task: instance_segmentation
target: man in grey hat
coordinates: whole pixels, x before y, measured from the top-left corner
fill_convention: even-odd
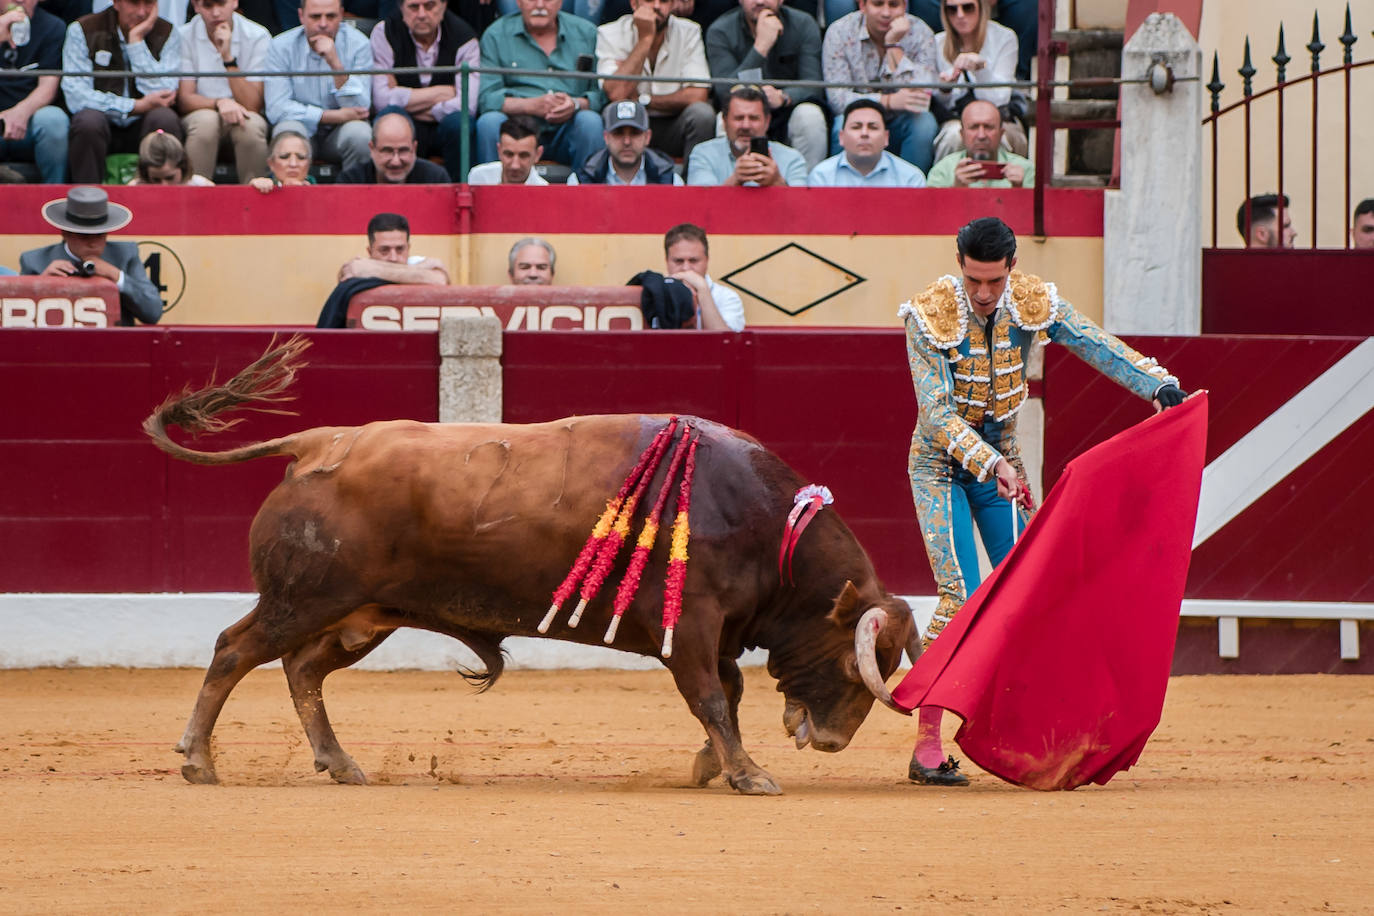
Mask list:
[[[136,320],[149,324],[155,324],[161,317],[163,305],[159,292],[149,279],[133,242],[107,241],[107,233],[123,228],[133,219],[129,208],[109,202],[107,193],[102,188],[78,186],[70,189],[66,198],[47,202],[41,210],[44,220],[61,231],[62,242],[22,253],[20,258],[21,274],[72,277],[103,277],[115,282],[120,294],[121,310],[120,325],[131,326]]]
[[[612,102],[603,109],[604,148],[593,153],[568,179],[568,185],[591,184],[618,185],[682,185],[684,181],[675,173],[673,160],[666,155],[649,147],[652,136],[647,111],[639,101]]]

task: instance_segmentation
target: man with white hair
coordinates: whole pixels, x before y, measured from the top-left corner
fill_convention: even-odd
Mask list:
[[[527,237],[516,242],[508,253],[508,275],[512,285],[552,285],[555,271],[556,254],[553,245],[539,237]]]

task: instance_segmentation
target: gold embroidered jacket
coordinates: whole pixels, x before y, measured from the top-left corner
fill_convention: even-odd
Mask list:
[[[900,306],[898,314],[906,320],[909,361],[919,405],[917,438],[922,449],[938,449],[984,481],[1001,455],[979,435],[986,423],[1002,424],[1005,438],[1027,396],[1026,363],[1032,348],[1053,341],[1061,343],[1105,375],[1146,400],[1162,386],[1178,381],[1153,359],[1145,357],[1093,323],[1060,297],[1054,284],[1014,270],[988,326],[974,314],[960,278],[946,275]]]

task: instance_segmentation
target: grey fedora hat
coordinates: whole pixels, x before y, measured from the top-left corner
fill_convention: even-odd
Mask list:
[[[43,205],[41,213],[45,221],[57,228],[75,233],[96,234],[111,232],[124,227],[132,220],[132,213],[128,208],[109,202],[107,192],[97,187],[77,186],[70,189],[66,198],[51,201]]]

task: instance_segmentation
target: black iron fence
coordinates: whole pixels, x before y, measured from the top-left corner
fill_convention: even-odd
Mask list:
[[[1218,248],[1218,178],[1223,158],[1218,147],[1221,118],[1239,112],[1243,120],[1243,223],[1247,236],[1251,218],[1251,198],[1255,196],[1253,145],[1262,141],[1252,129],[1252,107],[1260,100],[1275,96],[1275,184],[1264,184],[1263,192],[1277,191],[1278,199],[1278,224],[1284,224],[1284,198],[1286,192],[1285,129],[1285,96],[1303,91],[1305,83],[1310,89],[1310,243],[1315,249],[1318,239],[1320,190],[1319,121],[1321,86],[1342,82],[1343,126],[1343,236],[1345,249],[1351,247],[1352,167],[1352,72],[1374,65],[1374,59],[1355,62],[1353,49],[1358,40],[1353,28],[1350,6],[1346,4],[1343,32],[1337,38],[1343,49],[1341,63],[1323,69],[1320,57],[1327,48],[1321,37],[1318,13],[1313,13],[1311,38],[1305,47],[1310,56],[1309,71],[1290,79],[1287,66],[1293,61],[1287,51],[1284,25],[1279,26],[1276,51],[1270,59],[1274,65],[1275,85],[1256,92],[1253,81],[1258,71],[1253,63],[1250,37],[1245,38],[1242,66],[1236,71],[1241,78],[1242,99],[1222,107],[1220,99],[1226,84],[1221,80],[1218,54],[1214,51],[1210,81],[1205,85],[1210,94],[1210,112],[1202,124],[1210,126],[1211,170],[1211,248]],[[1370,105],[1368,96],[1356,109],[1368,116]]]

